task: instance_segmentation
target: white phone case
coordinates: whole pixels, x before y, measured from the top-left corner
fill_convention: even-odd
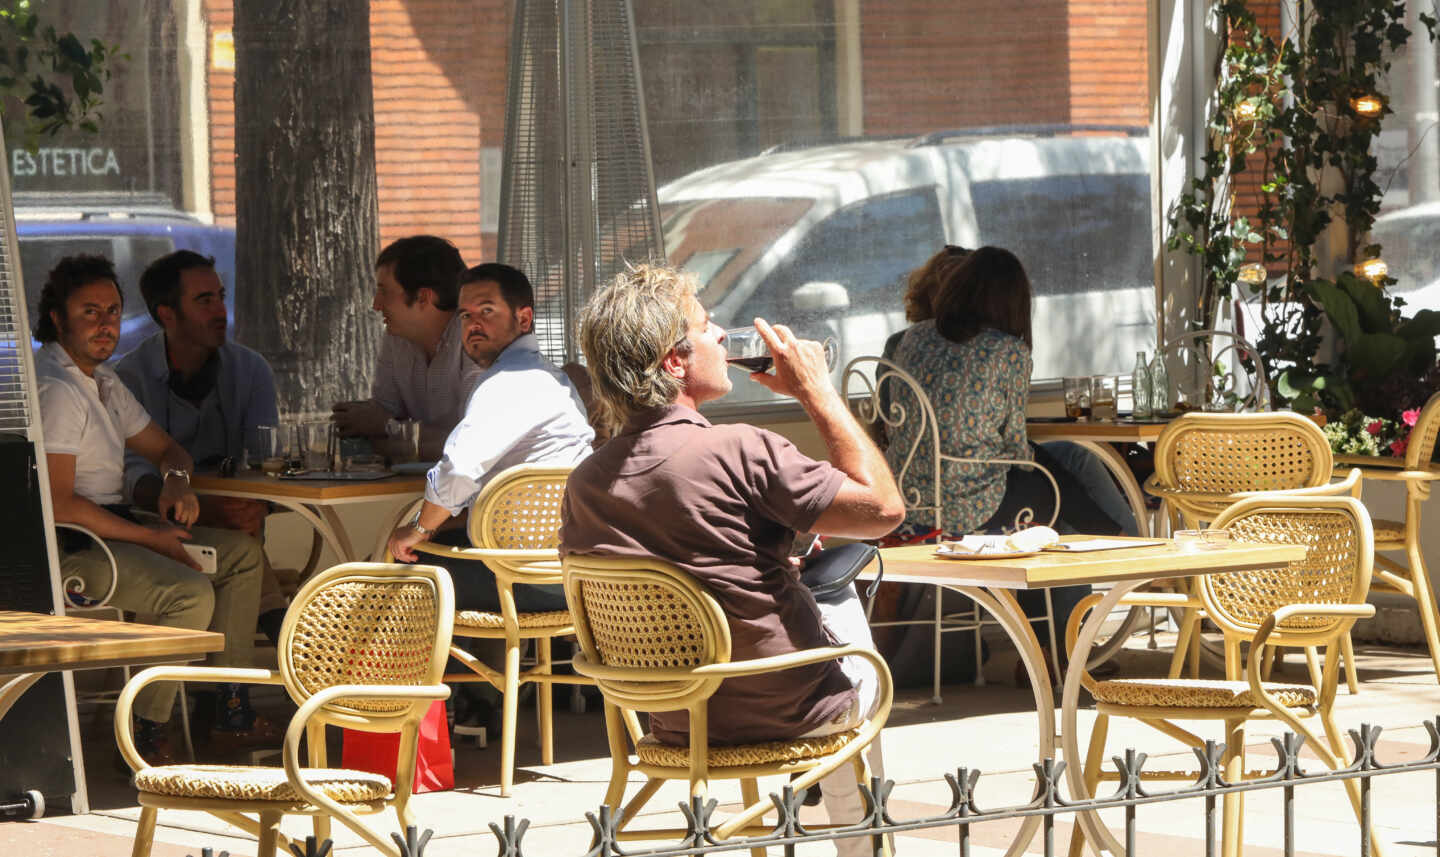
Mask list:
[[[215,574],[217,570],[217,549],[212,546],[187,543],[182,546],[198,563],[202,572],[208,574]]]

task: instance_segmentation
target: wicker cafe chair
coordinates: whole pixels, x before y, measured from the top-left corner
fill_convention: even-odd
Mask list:
[[[1131,717],[1192,747],[1204,747],[1204,740],[1170,721],[1175,720],[1221,720],[1225,727],[1224,779],[1232,784],[1257,775],[1244,773],[1245,724],[1252,719],[1277,719],[1303,738],[1330,769],[1340,768],[1347,749],[1332,717],[1342,644],[1355,620],[1375,613],[1365,601],[1372,571],[1373,533],[1368,514],[1361,501],[1349,496],[1296,497],[1272,494],[1243,499],[1215,517],[1214,528],[1227,527],[1236,539],[1246,542],[1306,545],[1308,555],[1284,568],[1200,576],[1195,593],[1206,614],[1224,633],[1225,680],[1120,678],[1098,682],[1086,673],[1081,682],[1095,699],[1097,716],[1085,762],[1084,781],[1091,795],[1102,778],[1100,768],[1110,717]],[[1267,649],[1280,646],[1325,648],[1324,668],[1318,685],[1266,683],[1261,675]],[[1237,793],[1224,797],[1224,853],[1229,857],[1241,850],[1243,796]],[[1190,596],[1170,593],[1131,593],[1121,603],[1164,606],[1188,602]],[[1099,599],[1098,594],[1081,603],[1067,627],[1067,642],[1074,645],[1082,616]],[[1194,780],[1194,772],[1146,773],[1147,778]],[[1358,817],[1360,812],[1358,784],[1345,782]],[[1319,718],[1326,740],[1322,742],[1304,721]],[[1249,656],[1242,662],[1242,646],[1249,644]],[[1072,843],[1071,855],[1077,854],[1078,836]]]
[[[453,592],[449,576],[438,566],[344,563],[314,576],[300,588],[288,609],[278,642],[279,670],[161,666],[140,672],[126,687],[117,704],[115,730],[121,753],[132,769],[142,809],[133,850],[135,857],[149,855],[159,809],[203,810],[259,836],[259,857],[271,857],[289,843],[277,828],[284,814],[313,815],[316,838],[328,838],[333,817],[384,854],[400,857],[391,840],[362,821],[359,815],[394,807],[401,827],[416,824],[409,802],[415,771],[418,726],[434,700],[447,698],[450,690],[441,682],[452,630]],[[282,768],[214,765],[149,766],[138,754],[133,739],[130,712],[137,690],[154,681],[175,679],[280,685],[299,707],[285,734]],[[376,732],[401,732],[395,783],[376,773],[326,768],[326,725]],[[299,746],[302,733],[308,741],[304,768]]]
[[[1237,500],[1256,492],[1328,493],[1334,462],[1328,441],[1314,421],[1292,412],[1268,413],[1190,413],[1167,424],[1155,444],[1155,472],[1144,488],[1165,501],[1173,523],[1192,529],[1202,528]],[[1197,600],[1181,610],[1181,634],[1171,666],[1171,677],[1179,675],[1188,652],[1192,677],[1197,677],[1201,652],[1199,627],[1202,618]],[[1359,688],[1348,636],[1345,642],[1347,685],[1352,693]]]
[[[564,582],[582,652],[573,659],[576,671],[595,679],[603,695],[613,769],[605,804],[620,807],[630,772],[644,773],[648,780],[620,814],[619,827],[622,839],[658,839],[684,836],[684,828],[636,831],[624,829],[665,780],[688,780],[691,796],[706,796],[711,778],[740,779],[744,808],[711,829],[716,838],[771,831],[760,823],[771,801],[759,798],[758,776],[799,773],[792,785],[798,792],[845,764],[852,765],[859,783],[869,783],[864,751],[878,737],[892,703],[891,677],[883,659],[872,650],[854,646],[825,647],[752,660],[732,661],[729,625],[719,605],[693,577],[655,558],[569,557],[564,559]],[[773,672],[851,655],[858,655],[875,665],[879,680],[876,712],[857,728],[834,735],[746,745],[708,746],[708,700],[724,678]],[[637,712],[688,711],[691,742],[687,748],[665,745],[642,733]]]
[[[1057,482],[1047,468],[1033,461],[1012,459],[983,459],[952,456],[942,452],[937,416],[930,399],[913,376],[884,358],[864,356],[851,360],[844,369],[842,394],[860,421],[872,433],[882,432],[894,442],[897,428],[912,424],[916,431],[898,472],[894,474],[906,507],[908,520],[931,518],[935,531],[943,531],[942,466],[944,462],[986,465],[1023,466],[1038,470],[1047,478],[1054,493],[1053,511],[1045,525],[1053,526],[1059,514],[1061,500]],[[995,623],[982,617],[978,604],[960,613],[943,613],[943,587],[935,586],[935,614],[932,620],[903,620],[871,623],[873,628],[931,623],[933,630],[934,661],[932,681],[932,702],[940,704],[942,633],[971,630],[975,636],[975,686],[984,686],[981,637],[984,625]],[[923,448],[931,451],[931,491],[923,493],[912,484],[916,454]],[[1057,651],[1051,592],[1046,588],[1044,596],[1051,651]],[[1011,529],[1019,529],[1035,523],[1033,509],[1025,508],[1018,513]],[[1060,683],[1059,658],[1050,658],[1056,684]]]
[[[1430,464],[1440,430],[1440,392],[1425,404],[1411,433],[1406,450],[1404,469],[1399,471],[1377,468],[1366,469],[1365,478],[1404,481],[1406,493],[1405,512],[1402,520],[1373,520],[1377,567],[1371,587],[1377,591],[1400,593],[1415,599],[1436,674],[1440,679],[1440,635],[1437,631],[1436,602],[1420,541],[1422,504],[1431,496],[1432,484],[1440,475]],[[1408,563],[1402,564],[1378,552],[1404,550]]]
[[[505,660],[502,670],[494,669],[457,645],[449,653],[464,664],[470,672],[446,674],[446,683],[487,682],[503,693],[503,732],[501,738],[500,795],[509,796],[513,783],[520,685],[531,681],[538,685],[537,713],[542,764],[553,764],[552,684],[594,684],[582,676],[553,673],[551,640],[575,634],[569,610],[528,613],[516,611],[513,588],[514,584],[556,584],[562,581],[557,550],[560,506],[571,466],[517,465],[496,475],[473,501],[467,524],[471,549],[426,542],[417,545],[414,550],[435,556],[484,561],[495,575],[501,608],[500,612],[461,610],[454,615],[454,637],[505,640]],[[536,663],[529,669],[521,669],[521,648],[528,639],[536,642]]]

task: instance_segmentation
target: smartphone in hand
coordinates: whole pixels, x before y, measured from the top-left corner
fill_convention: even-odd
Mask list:
[[[217,573],[217,562],[218,556],[216,547],[189,543],[184,543],[182,546],[198,564],[203,573],[212,575]]]

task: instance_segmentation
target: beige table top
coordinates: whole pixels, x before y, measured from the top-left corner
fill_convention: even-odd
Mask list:
[[[0,610],[0,675],[32,672],[160,663],[195,660],[224,648],[224,636],[218,633],[75,617]]]
[[[1157,439],[1166,426],[1164,422],[1134,422],[1119,419],[1118,421],[1080,422],[1027,421],[1027,435],[1033,441],[1064,439],[1070,440],[1079,439],[1107,442],[1151,442]]]
[[[425,490],[425,475],[393,475],[386,478],[368,481],[312,480],[283,479],[252,471],[227,478],[210,474],[192,476],[191,486],[197,493],[249,497],[255,499],[283,498],[304,503],[321,504],[419,494]]]
[[[1167,539],[1163,545],[1079,553],[1049,552],[1009,559],[953,559],[937,557],[933,543],[882,549],[885,581],[979,586],[1014,589],[1035,589],[1061,585],[1108,582],[1279,567],[1305,556],[1305,546],[1234,543],[1219,549],[1183,551]],[[1062,542],[1095,537],[1087,536],[1065,536]],[[874,577],[874,564],[861,576]]]

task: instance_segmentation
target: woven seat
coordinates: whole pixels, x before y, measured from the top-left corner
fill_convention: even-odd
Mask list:
[[[517,613],[518,627],[523,629],[566,628],[573,624],[570,611],[551,611],[535,613]],[[499,613],[471,610],[456,611],[454,621],[456,628],[504,629],[504,617]]]
[[[625,830],[664,780],[688,780],[691,795],[704,799],[711,779],[719,775],[740,780],[743,808],[712,827],[709,834],[717,840],[764,831],[764,813],[774,807],[759,795],[757,778],[778,773],[796,774],[791,786],[801,791],[844,766],[851,767],[860,783],[868,782],[868,767],[863,752],[878,736],[892,702],[891,673],[875,651],[852,646],[820,648],[767,657],[764,664],[732,660],[729,622],[717,602],[697,580],[674,566],[652,557],[571,556],[564,558],[564,583],[581,649],[574,662],[577,672],[594,678],[603,696],[613,771],[604,803],[618,810],[618,839],[672,839],[676,830]],[[878,681],[875,711],[855,728],[831,735],[738,745],[709,745],[710,698],[725,679],[778,672],[843,657],[861,658],[874,666]],[[667,745],[641,730],[639,712],[685,712],[692,745]],[[638,769],[648,777],[646,783],[629,803],[623,803],[630,775]]]
[[[170,796],[252,801],[306,802],[290,783],[283,768],[215,765],[172,765],[145,769],[136,773],[133,780],[137,791]],[[344,769],[306,769],[301,772],[306,783],[334,800],[344,803],[359,803],[385,799],[391,792],[391,781],[383,775]]]
[[[1377,549],[1388,543],[1402,548],[1406,542],[1405,527],[1404,522],[1372,518],[1372,522]]]
[[[401,829],[418,823],[408,805],[415,776],[417,735],[422,718],[450,690],[441,682],[450,647],[454,599],[450,576],[439,566],[345,563],[312,576],[292,599],[279,635],[276,670],[157,666],[138,675],[123,690],[116,708],[116,734],[122,757],[132,767],[141,810],[132,857],[148,857],[159,809],[205,810],[259,838],[257,857],[272,857],[292,849],[278,827],[285,814],[312,814],[316,840],[327,840],[335,818],[382,855],[402,857],[390,837],[366,824],[359,815],[394,808]],[[182,679],[211,682],[260,683],[283,687],[297,708],[282,748],[284,767],[209,765],[149,766],[135,748],[131,712],[135,695],[150,682]],[[406,752],[394,755],[395,781],[377,773],[326,767],[326,727],[334,725],[375,733],[395,733]]]
[[[1252,692],[1247,682],[1237,681],[1182,679],[1116,679],[1098,682],[1093,691],[1095,702],[1131,706],[1206,708],[1258,708],[1263,704]],[[1263,687],[1284,705],[1291,707],[1307,707],[1315,704],[1317,697],[1315,689],[1307,685],[1266,682]]]
[[[715,745],[708,748],[708,762],[713,767],[732,767],[761,764],[798,762],[823,757],[839,751],[860,734],[858,728],[834,734],[754,744],[736,745]],[[663,744],[652,736],[646,735],[636,743],[636,754],[641,763],[664,767],[689,768],[689,747]]]

